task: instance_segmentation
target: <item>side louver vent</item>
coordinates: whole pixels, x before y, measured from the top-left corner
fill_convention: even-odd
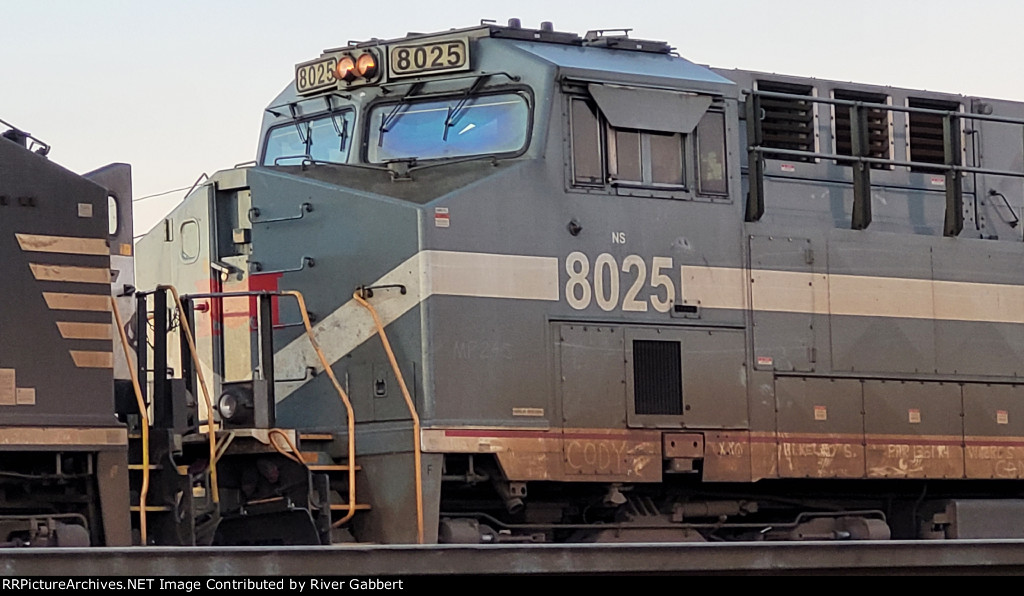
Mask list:
[[[633,340],[633,365],[635,414],[640,415],[681,415],[683,411],[681,367],[681,352],[680,343],[675,341]]]
[[[891,159],[891,137],[889,119],[889,112],[880,108],[868,110],[867,118],[869,157],[883,159]],[[850,107],[836,105],[834,109],[835,135],[835,152],[840,155],[852,155]],[[886,105],[889,97],[885,95],[843,90],[834,90],[834,99]],[[881,164],[870,164],[873,169],[886,169],[890,166]]]
[[[813,102],[803,100],[762,97],[760,103],[762,110],[762,121],[763,143],[765,147],[800,151],[813,152],[815,148]],[[767,81],[757,81],[758,91],[799,95],[811,97],[813,93],[813,86]],[[815,158],[775,154],[765,152],[765,158],[810,162]]]
[[[928,163],[943,164],[945,160],[943,133],[943,116],[938,114],[918,113],[910,112],[908,116],[908,133],[910,156],[911,161]],[[908,98],[908,107],[947,111],[959,111],[961,105],[957,102],[918,98]],[[914,171],[942,171],[929,168],[910,168]]]

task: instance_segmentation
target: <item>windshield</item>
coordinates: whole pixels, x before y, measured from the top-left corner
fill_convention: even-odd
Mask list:
[[[305,161],[344,163],[347,158],[351,138],[353,114],[350,110],[292,123],[271,129],[267,138],[263,165],[299,165]]]
[[[373,163],[406,158],[431,159],[504,153],[519,151],[525,146],[529,123],[529,109],[525,98],[517,93],[471,97],[458,97],[441,100],[414,101],[376,106],[371,113],[369,123],[368,160]]]

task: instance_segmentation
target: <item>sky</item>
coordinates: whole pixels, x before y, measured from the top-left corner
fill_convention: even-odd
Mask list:
[[[312,0],[290,2],[259,0],[0,0],[0,118],[51,144],[50,159],[80,174],[117,161],[133,166],[136,235],[147,231],[178,203],[197,178],[255,158],[262,111],[291,80],[294,65],[353,40],[400,37],[409,32],[429,32],[477,25],[483,18],[503,23],[515,16],[528,28],[552,21],[556,30],[582,34],[591,29],[631,28],[633,37],[668,41],[681,56],[701,64],[1024,101],[1024,77],[1019,62],[1024,54],[1024,2],[1013,0],[977,0],[973,2],[890,0],[827,1],[729,0],[593,0],[587,1],[525,0],[497,2],[478,0],[345,2]]]

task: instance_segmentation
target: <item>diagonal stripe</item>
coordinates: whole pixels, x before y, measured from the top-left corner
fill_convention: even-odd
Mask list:
[[[113,356],[112,352],[93,351],[84,351],[72,350],[70,353],[77,368],[113,368]]]
[[[105,295],[62,293],[44,292],[43,297],[48,307],[53,310],[65,310],[80,311],[101,312],[109,310],[109,297]]]
[[[90,323],[58,321],[57,325],[63,338],[68,339],[103,340],[111,340],[113,336],[112,333],[112,325],[109,323]]]
[[[85,238],[61,236],[55,236],[24,234],[15,234],[22,251],[84,255],[107,256],[110,252],[106,240],[97,238]]]
[[[109,268],[83,267],[30,263],[30,267],[36,280],[41,281],[47,281],[102,284],[107,285],[111,283]]]
[[[406,287],[406,293],[385,290],[374,293],[373,303],[385,327],[432,295],[475,296],[510,299],[555,301],[559,299],[558,258],[546,257],[427,250],[414,255],[370,285],[399,285]],[[314,327],[314,332],[329,362],[334,363],[377,333],[369,314],[353,300],[349,300]],[[306,337],[302,335],[279,351],[275,359],[282,370],[303,371],[310,367],[320,372],[322,368]],[[281,401],[309,380],[279,383],[276,398]]]

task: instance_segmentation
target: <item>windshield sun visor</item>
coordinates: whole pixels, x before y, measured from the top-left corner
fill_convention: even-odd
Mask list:
[[[713,97],[706,95],[698,95],[674,91],[601,84],[588,84],[588,90],[611,125],[618,128],[669,132],[687,134],[691,133],[711,104]]]

